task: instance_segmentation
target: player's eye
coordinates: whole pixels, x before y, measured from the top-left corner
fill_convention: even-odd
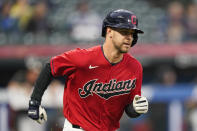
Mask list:
[[[129,30],[119,30],[118,32],[123,35],[133,35],[133,32]]]
[[[118,32],[122,35],[133,35],[134,31],[133,30],[125,29],[111,28],[114,30]]]

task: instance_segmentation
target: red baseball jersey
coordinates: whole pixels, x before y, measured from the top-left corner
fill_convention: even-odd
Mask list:
[[[111,64],[105,57],[103,51],[102,46],[97,46],[87,49],[77,49],[69,51],[57,56],[51,58],[51,69],[53,76],[66,76],[67,78],[64,91],[63,104],[63,112],[65,117],[73,124],[81,126],[84,130],[89,131],[113,131],[119,128],[119,121],[124,111],[125,106],[131,103],[133,99],[136,94],[141,95],[142,73],[142,67],[140,63],[133,57],[126,53],[124,54],[123,58],[120,62],[115,64]]]

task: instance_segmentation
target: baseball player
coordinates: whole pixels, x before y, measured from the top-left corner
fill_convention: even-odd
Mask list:
[[[47,115],[45,109],[41,105],[41,99],[44,92],[52,79],[55,77],[61,76],[66,77],[63,101],[63,112],[65,117],[65,121],[63,131],[78,131],[82,130],[91,131],[116,131],[119,127],[119,121],[125,110],[127,115],[133,118],[140,116],[140,115],[148,112],[148,100],[143,96],[141,96],[142,74],[142,66],[136,59],[127,53],[131,47],[137,43],[138,33],[143,33],[143,31],[137,28],[138,20],[135,14],[127,10],[119,9],[109,13],[103,21],[102,36],[105,37],[105,41],[103,45],[95,46],[88,49],[79,49],[72,50],[51,58],[50,62],[45,65],[39,76],[29,102],[28,116],[39,123],[42,123],[47,120]]]

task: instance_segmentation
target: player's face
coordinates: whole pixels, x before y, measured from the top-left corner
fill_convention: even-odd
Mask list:
[[[113,43],[115,48],[121,53],[127,53],[131,47],[131,45],[133,40],[133,36],[134,30],[130,29],[119,29],[115,28],[117,29],[112,29],[113,33],[112,34],[112,43]]]

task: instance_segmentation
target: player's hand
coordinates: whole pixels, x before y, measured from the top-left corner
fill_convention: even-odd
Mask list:
[[[133,107],[136,112],[140,114],[142,114],[147,113],[148,109],[148,102],[146,98],[146,97],[141,96],[137,95],[135,95],[133,102]]]
[[[39,102],[35,100],[30,100],[29,102],[28,115],[30,118],[36,121],[40,124],[45,123],[43,122],[47,121],[47,116],[46,112],[44,108],[40,106],[40,102]]]

